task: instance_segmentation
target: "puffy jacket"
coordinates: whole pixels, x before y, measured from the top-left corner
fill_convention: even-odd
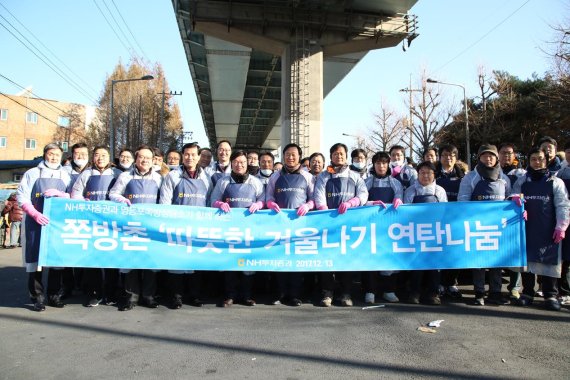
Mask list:
[[[23,215],[23,211],[17,201],[16,196],[17,195],[13,194],[7,199],[5,207],[3,211],[4,214],[8,214],[8,218],[9,222],[17,222],[22,221]]]

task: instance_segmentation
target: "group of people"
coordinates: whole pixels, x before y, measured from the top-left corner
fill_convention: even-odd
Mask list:
[[[537,293],[536,284],[538,274],[546,309],[559,310],[561,303],[570,303],[569,273],[570,259],[569,239],[564,239],[569,222],[570,202],[568,198],[570,146],[565,145],[566,162],[562,163],[556,155],[557,145],[555,140],[545,136],[527,155],[528,166],[524,169],[516,164],[514,144],[484,144],[478,149],[476,166],[470,171],[458,161],[458,149],[450,144],[424,152],[423,161],[414,167],[406,162],[404,146],[395,145],[387,152],[376,152],[368,165],[367,152],[358,148],[349,153],[346,144],[337,143],[330,148],[328,165],[324,154],[316,152],[305,159],[298,144],[288,144],[282,150],[282,163],[276,162],[273,153],[233,150],[229,141],[219,141],[215,151],[201,148],[195,143],[188,143],[179,151],[168,151],[165,158],[159,149],[143,145],[133,151],[121,149],[116,164],[111,163],[109,149],[100,145],[90,152],[85,144],[74,144],[69,162],[62,165],[62,149],[56,144],[45,145],[42,163],[25,173],[18,190],[18,201],[25,214],[25,261],[29,276],[28,287],[35,311],[44,311],[46,306],[63,307],[65,297],[72,292],[80,273],[81,287],[87,298],[85,305],[117,304],[120,311],[130,310],[138,304],[158,308],[157,293],[163,295],[169,308],[178,309],[185,303],[201,307],[206,292],[223,280],[219,306],[229,307],[238,302],[250,306],[256,305],[254,280],[269,281],[274,304],[302,305],[303,292],[317,292],[319,306],[353,306],[354,284],[361,283],[365,303],[373,303],[380,297],[388,302],[399,302],[403,296],[410,303],[440,304],[442,295],[455,299],[462,298],[458,283],[460,273],[471,272],[475,296],[471,302],[475,305],[514,303],[521,306],[531,305]],[[489,292],[485,290],[486,269],[461,270],[422,270],[399,272],[388,271],[300,273],[296,272],[280,272],[263,275],[245,271],[237,272],[165,271],[97,268],[48,268],[46,299],[38,259],[41,226],[50,223],[42,212],[45,197],[62,197],[95,201],[108,200],[125,204],[154,203],[194,207],[215,207],[227,214],[233,208],[246,208],[250,214],[266,208],[278,213],[283,209],[294,209],[300,219],[313,210],[335,209],[342,216],[349,208],[369,206],[398,208],[401,204],[465,201],[500,201],[509,199],[525,208],[528,267],[510,269],[509,298],[502,293],[502,268],[489,268]]]

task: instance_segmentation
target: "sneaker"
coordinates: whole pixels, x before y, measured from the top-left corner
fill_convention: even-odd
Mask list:
[[[561,309],[560,303],[556,297],[550,297],[546,299],[544,303],[545,308],[549,310],[558,311]]]
[[[412,293],[408,298],[408,303],[413,304],[418,304],[420,303],[419,299],[419,295],[414,293]]]
[[[394,292],[386,292],[384,293],[383,294],[383,299],[387,301],[388,302],[395,303],[399,302],[399,299]]]
[[[510,292],[510,298],[516,300],[520,298],[520,292],[518,290],[514,289],[513,288]]]
[[[154,297],[146,297],[142,299],[142,304],[147,307],[150,308],[158,308],[159,304],[158,303]]]
[[[570,296],[562,296],[560,299],[561,306],[562,305],[570,305]]]
[[[353,302],[351,298],[349,297],[342,297],[340,301],[340,305],[344,307],[351,307],[353,306]]]
[[[533,298],[527,295],[524,294],[520,296],[520,298],[515,301],[515,305],[525,307],[531,305],[533,302]]]
[[[88,298],[85,304],[83,305],[86,307],[95,307],[99,305],[102,301],[102,299],[95,296],[91,296],[93,297]]]
[[[430,305],[441,305],[441,300],[439,296],[435,295],[436,296],[430,296],[425,298],[425,304]]]
[[[484,294],[482,293],[476,293],[474,300],[473,299],[472,305],[477,306],[483,306],[485,305]]]
[[[250,298],[249,298],[245,300],[244,299],[243,305],[248,306],[255,306],[256,304],[255,300]]]
[[[324,297],[320,302],[320,306],[325,307],[330,307],[332,304],[332,298],[330,297]]]
[[[300,299],[296,298],[292,298],[288,303],[290,306],[297,307],[302,305],[302,301]]]
[[[63,308],[65,305],[61,299],[60,296],[56,295],[51,295],[53,296],[49,296],[48,301],[48,305],[52,307],[59,308]]]
[[[365,292],[364,301],[367,304],[373,304],[375,301],[375,294],[370,292],[366,293]]]
[[[46,308],[45,305],[43,296],[39,296],[41,297],[33,298],[32,299],[33,304],[34,302],[33,309],[34,311],[41,312],[45,311]]]
[[[451,298],[454,299],[461,299],[462,297],[462,295],[458,287],[454,285],[447,287],[445,294],[446,295]]]
[[[102,300],[101,304],[109,306],[112,306],[117,305],[117,301],[114,298],[110,297],[106,297]]]
[[[503,297],[501,293],[492,293],[488,296],[487,300],[489,304],[498,305],[504,305],[509,304],[509,301],[505,298]]]

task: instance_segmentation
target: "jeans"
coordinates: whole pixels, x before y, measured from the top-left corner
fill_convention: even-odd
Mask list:
[[[501,268],[489,268],[489,293],[500,293],[502,290],[502,272]],[[476,294],[485,294],[485,269],[473,269],[473,279],[474,289]]]
[[[19,244],[20,238],[20,233],[21,221],[14,221],[11,223],[10,230],[10,245],[14,246]]]

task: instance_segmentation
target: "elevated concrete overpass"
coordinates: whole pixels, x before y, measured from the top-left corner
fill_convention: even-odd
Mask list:
[[[407,13],[417,0],[281,0],[227,0],[223,1],[193,0],[172,0],[204,124],[210,145],[215,147],[217,140],[228,139],[234,147],[243,149],[272,150],[290,142],[298,143],[306,153],[320,150],[322,108],[322,100],[370,50],[395,46],[404,40],[408,44],[418,35],[416,17]]]

